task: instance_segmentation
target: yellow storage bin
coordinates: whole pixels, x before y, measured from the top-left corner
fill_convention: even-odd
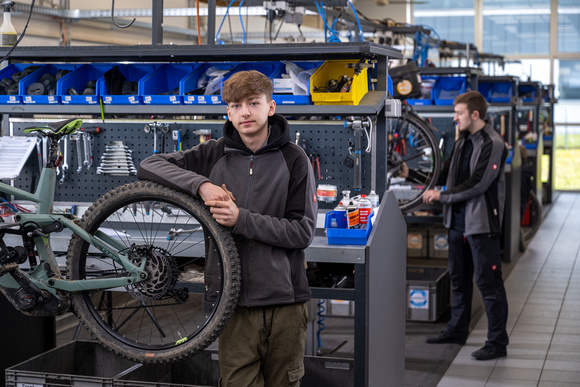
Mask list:
[[[329,60],[324,63],[312,76],[310,80],[310,88],[312,100],[315,105],[358,105],[360,101],[368,91],[368,83],[367,68],[362,68],[360,72],[355,75],[355,68],[345,67],[349,64],[356,64],[356,61],[348,60]],[[321,90],[328,90],[329,81],[333,80],[337,80],[344,75],[352,78],[352,83],[348,92],[330,92]]]

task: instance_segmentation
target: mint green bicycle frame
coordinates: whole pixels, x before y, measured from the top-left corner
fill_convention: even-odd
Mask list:
[[[43,263],[47,262],[54,273],[60,273],[55,256],[50,244],[50,239],[40,236],[33,238],[41,263],[29,271],[24,273],[34,284],[55,294],[57,290],[68,292],[76,292],[107,289],[134,284],[147,279],[148,275],[144,268],[147,262],[144,258],[139,268],[134,265],[124,252],[128,247],[98,229],[94,236],[88,233],[75,223],[74,216],[63,214],[52,214],[53,210],[56,180],[56,169],[44,167],[42,171],[36,191],[31,193],[25,191],[0,182],[0,192],[37,203],[37,213],[20,213],[14,216],[16,222],[22,225],[32,222],[42,227],[58,220],[67,228],[122,266],[128,273],[127,277],[74,280],[69,280],[58,278],[49,278]],[[0,285],[9,288],[17,288],[21,286],[9,275],[3,275],[0,279]]]

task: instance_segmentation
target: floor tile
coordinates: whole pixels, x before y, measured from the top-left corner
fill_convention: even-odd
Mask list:
[[[488,379],[487,378],[483,378],[455,376],[449,376],[445,375],[441,380],[437,386],[438,387],[485,387],[486,383]]]
[[[504,379],[496,378],[490,378],[488,382],[485,385],[485,387],[537,387],[537,381],[525,380]]]
[[[543,370],[540,380],[542,382],[554,382],[575,383],[580,383],[580,372],[576,372],[549,370]]]

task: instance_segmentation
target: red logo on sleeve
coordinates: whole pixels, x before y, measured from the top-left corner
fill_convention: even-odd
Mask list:
[[[313,194],[313,202],[316,203],[317,201],[317,199],[316,194]]]
[[[493,164],[492,166],[493,170],[497,170],[498,166],[497,164]]]
[[[492,265],[492,270],[495,271],[497,270],[497,265]]]

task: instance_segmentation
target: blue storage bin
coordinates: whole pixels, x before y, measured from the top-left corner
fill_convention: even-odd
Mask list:
[[[459,95],[465,92],[466,88],[466,77],[439,77],[436,82],[433,90],[433,94],[435,105],[452,105],[455,98]]]
[[[42,65],[20,64],[12,64],[0,70],[0,79],[8,86],[13,87],[16,94],[7,95],[5,90],[1,90],[0,99],[0,104],[22,104],[22,95],[20,91],[20,83],[25,77],[31,76],[42,68]],[[20,79],[17,82],[13,80],[13,75],[24,72],[26,69],[27,75]]]
[[[479,81],[478,84],[478,92],[482,94],[486,100],[487,102],[491,102],[490,97],[490,93],[493,83],[494,82],[485,82]]]
[[[513,92],[514,92],[513,87],[513,82],[494,82],[491,87],[489,92],[489,96],[490,102],[495,103],[508,103],[512,100]]]
[[[520,84],[518,87],[518,95],[522,100],[524,103],[528,103],[533,102],[537,96],[537,90],[535,86],[533,85],[524,85]]]
[[[98,104],[100,96],[98,95],[97,82],[103,75],[107,71],[112,68],[112,64],[84,64],[74,71],[62,78],[57,83],[57,93],[60,97],[62,104]],[[86,88],[89,82],[94,82],[95,94],[91,94],[83,95],[83,92]],[[79,95],[74,95],[70,93],[71,88],[77,91]]]
[[[421,92],[421,98],[415,98],[406,100],[409,105],[423,106],[434,105],[433,97],[435,86],[439,77],[435,76],[421,76],[421,82],[420,86]],[[433,86],[430,91],[427,96],[425,84],[433,83]]]
[[[104,75],[98,80],[97,85],[98,93],[102,98],[104,104],[120,105],[133,104],[142,104],[143,99],[138,90],[139,81],[146,76],[161,66],[154,64],[129,64],[127,65],[122,65],[118,68],[121,75],[125,78],[125,82],[134,82],[134,93],[120,94],[115,95],[110,92]]]
[[[537,143],[525,143],[523,144],[526,149],[531,150],[536,150],[537,148]]]
[[[29,94],[28,89],[40,80],[46,74],[50,74],[61,79],[69,73],[74,71],[82,65],[79,64],[48,64],[43,66],[32,74],[23,79],[20,83],[20,93],[22,97],[22,102],[25,104],[61,104],[61,98],[56,89],[58,82],[55,82],[54,89],[56,94],[52,95],[37,95]]]
[[[310,82],[308,79],[308,83],[306,86],[307,95],[295,95],[290,91],[287,93],[273,93],[273,99],[277,104],[288,105],[306,105],[311,104],[310,87]],[[311,74],[320,66],[325,62],[322,61],[317,61],[313,62],[292,62],[307,72],[310,70]],[[277,79],[283,78],[282,75],[287,73],[286,65],[282,62],[281,65],[270,77],[276,86]]]
[[[424,106],[433,105],[433,103],[434,103],[432,99],[408,99],[406,100],[409,105]]]
[[[368,228],[363,229],[330,228],[330,222],[334,215],[334,211],[326,212],[325,221],[325,225],[328,244],[353,245],[366,245],[369,236],[372,228],[371,218],[374,216],[374,212],[368,217]]]
[[[188,105],[191,104],[221,104],[221,95],[217,94],[208,95],[202,94],[197,94],[197,92],[202,92],[199,86],[200,83],[206,84],[208,79],[207,78],[206,71],[214,69],[228,72],[241,63],[237,62],[230,62],[228,63],[209,63],[203,64],[197,67],[182,80],[183,92],[183,103]],[[219,82],[220,86],[219,90],[221,91],[221,80],[217,78],[216,82]]]
[[[160,67],[139,81],[139,89],[142,94],[144,104],[154,104],[169,105],[182,104],[183,100],[183,81],[185,77],[193,71],[198,65],[194,63],[188,64],[166,64]]]
[[[221,83],[220,95],[221,97],[221,91],[223,88],[224,82],[230,77],[237,72],[242,71],[247,71],[254,70],[259,72],[267,76],[272,79],[273,75],[284,65],[280,62],[254,62],[250,63],[242,63],[233,68],[229,73],[225,75]]]

